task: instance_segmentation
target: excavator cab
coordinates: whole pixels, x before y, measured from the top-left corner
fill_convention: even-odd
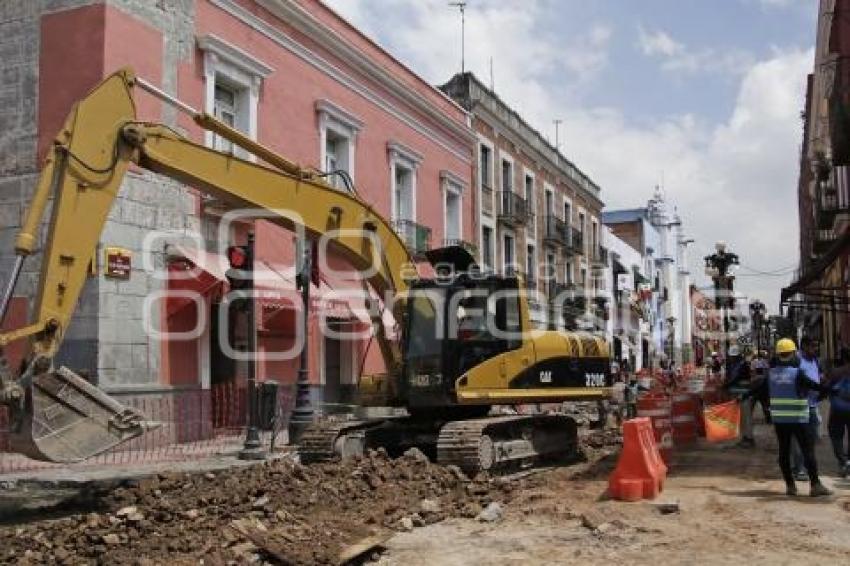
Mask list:
[[[410,407],[443,407],[456,405],[455,384],[464,373],[484,362],[520,348],[523,343],[523,325],[519,303],[525,299],[519,292],[520,282],[517,278],[482,274],[472,271],[450,277],[419,281],[411,286],[407,298],[407,332],[404,338],[404,366],[401,391]]]

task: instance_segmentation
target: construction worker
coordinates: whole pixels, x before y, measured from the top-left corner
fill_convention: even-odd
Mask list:
[[[810,337],[802,337],[800,345],[799,365],[809,379],[820,384],[822,372],[817,355],[817,344]],[[818,392],[810,391],[808,396],[809,406],[809,425],[807,430],[814,446],[817,442],[820,436],[819,432],[821,421],[818,407],[820,398]],[[807,471],[803,460],[801,447],[796,443],[792,443],[792,468],[796,481],[805,481],[807,477]]]
[[[798,494],[791,466],[791,442],[796,439],[801,448],[811,486],[810,495],[813,497],[831,495],[830,491],[820,482],[815,456],[813,439],[809,433],[809,405],[808,392],[815,391],[829,394],[829,388],[810,379],[800,367],[800,362],[796,355],[797,347],[791,339],[783,338],[776,344],[777,364],[769,370],[768,382],[771,411],[779,447],[779,465],[786,484],[786,492],[790,497]]]
[[[729,347],[728,355],[727,378],[723,388],[740,401],[741,413],[741,440],[738,446],[751,448],[755,446],[752,416],[752,405],[749,399],[744,398],[749,395],[751,387],[751,377],[750,364],[742,357],[739,346],[733,345]]]
[[[767,376],[770,366],[768,353],[764,350],[760,350],[750,366],[753,374],[752,378],[754,385],[758,386],[762,382],[766,383]],[[752,406],[751,410],[755,415],[755,406],[758,402],[761,406],[765,423],[771,425],[771,419],[769,411],[769,400],[767,388],[768,387],[756,387],[757,391],[752,397]]]
[[[838,463],[839,475],[845,479],[850,473],[850,462],[848,462],[848,450],[845,446],[845,435],[850,441],[850,350],[842,347],[838,366],[829,371],[829,384],[833,394],[830,399],[830,410],[827,427],[835,456]]]

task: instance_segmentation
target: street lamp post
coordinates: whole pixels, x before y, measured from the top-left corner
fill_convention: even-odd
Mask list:
[[[762,329],[764,321],[764,316],[766,312],[766,306],[760,300],[755,300],[749,304],[753,329],[754,339],[753,341],[757,352],[761,350],[761,343]]]
[[[732,268],[740,263],[738,255],[727,250],[726,243],[721,241],[715,244],[716,252],[705,257],[706,274],[713,279],[715,291],[715,306],[721,313],[723,321],[724,343],[724,359],[728,359],[729,341],[729,330],[728,309],[734,307],[733,289],[734,277],[731,273]]]
[[[675,324],[677,320],[676,317],[671,316],[666,319],[668,326],[668,332],[670,344],[669,360],[671,363],[674,361],[675,353]]]

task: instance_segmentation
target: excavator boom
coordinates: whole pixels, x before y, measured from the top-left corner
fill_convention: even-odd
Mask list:
[[[15,245],[17,256],[9,286],[0,300],[0,319],[2,323],[24,259],[36,251],[39,233],[50,198],[54,198],[46,241],[41,245],[42,268],[30,325],[0,335],[0,347],[25,337],[31,341],[31,363],[20,379],[14,379],[6,363],[0,363],[0,400],[12,406],[16,449],[33,457],[51,461],[73,461],[87,458],[144,432],[143,420],[65,368],[53,371],[52,360],[68,327],[88,273],[89,264],[129,166],[133,164],[204,191],[231,208],[264,210],[263,218],[291,230],[301,226],[310,237],[324,236],[330,250],[339,254],[361,273],[379,297],[395,296],[407,290],[405,278],[413,263],[405,245],[382,216],[354,195],[334,189],[310,171],[298,167],[208,115],[196,112],[140,80],[127,68],[108,77],[75,105],[47,156],[29,211]],[[189,140],[164,125],[137,121],[133,92],[137,85],[190,113],[197,124],[224,137],[263,160],[265,165],[214,150]],[[390,388],[402,365],[397,345],[385,335],[377,305],[373,305],[376,335],[390,378],[384,381]]]

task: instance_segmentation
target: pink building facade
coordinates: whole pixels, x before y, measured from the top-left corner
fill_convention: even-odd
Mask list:
[[[22,51],[0,62],[3,71],[20,73],[20,116],[0,136],[0,147],[14,146],[14,158],[0,162],[0,242],[6,255],[38,173],[39,162],[73,102],[115,69],[131,65],[138,75],[195,108],[213,114],[303,167],[347,172],[360,196],[391,221],[414,254],[438,246],[473,242],[477,231],[472,190],[474,136],[469,114],[317,0],[199,0],[188,3],[123,1],[53,1],[49,13],[25,0],[15,0],[0,11],[3,22],[19,22],[35,53]],[[219,347],[221,301],[227,291],[221,257],[223,244],[243,243],[249,230],[256,234],[257,266],[273,276],[259,285],[278,296],[261,300],[257,314],[260,352],[277,352],[293,344],[298,333],[294,289],[295,235],[263,221],[245,217],[225,230],[226,241],[219,237],[228,209],[196,190],[136,169],[129,174],[95,256],[98,269],[93,272],[58,361],[88,372],[109,392],[128,395],[210,388],[245,377],[244,363],[229,361]],[[377,345],[369,339],[339,340],[322,335],[319,317],[342,329],[367,328],[354,301],[333,299],[333,291],[360,288],[357,274],[322,274],[309,317],[309,374],[318,394],[329,406],[342,402],[362,371],[381,371]],[[193,140],[249,158],[223,140],[199,129],[188,116],[139,92],[139,119],[168,123]],[[259,377],[287,383],[294,381],[298,356],[281,359],[271,356],[259,363]],[[133,261],[129,280],[109,278],[102,268],[106,248],[123,248]],[[16,313],[22,317],[35,285],[38,261],[32,261],[18,290]],[[202,302],[150,299],[177,288],[201,293]],[[347,190],[339,174],[327,178],[341,190]],[[328,258],[329,263],[345,271],[340,258]],[[237,351],[243,338],[237,334],[232,341]],[[190,338],[173,339],[173,333],[183,333]]]

